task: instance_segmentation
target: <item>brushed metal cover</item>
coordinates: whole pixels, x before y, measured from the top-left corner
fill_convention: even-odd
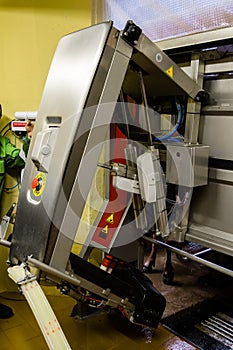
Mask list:
[[[106,22],[70,34],[63,37],[59,42],[53,58],[44,89],[39,109],[33,136],[24,173],[24,177],[20,194],[10,256],[22,260],[29,255],[43,261],[46,248],[48,235],[55,208],[57,196],[61,191],[62,179],[69,155],[89,92],[112,26],[112,22]],[[54,146],[50,150],[50,160],[48,173],[45,173],[46,181],[43,192],[39,195],[35,196],[31,187],[32,179],[36,177],[39,172],[37,168],[30,158],[37,134],[51,128],[51,133],[55,139]],[[56,117],[56,120],[61,120],[61,124],[57,125],[51,124],[52,117]]]

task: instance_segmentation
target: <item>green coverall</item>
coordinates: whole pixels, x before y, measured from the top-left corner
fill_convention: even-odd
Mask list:
[[[9,139],[7,137],[0,135],[0,204],[3,190],[4,189],[5,177],[6,169],[8,168],[23,169],[25,165],[25,161],[20,156],[21,149],[20,149],[13,145]],[[27,135],[23,144],[23,150],[25,154],[25,158],[26,157],[28,152],[30,141],[30,140]]]

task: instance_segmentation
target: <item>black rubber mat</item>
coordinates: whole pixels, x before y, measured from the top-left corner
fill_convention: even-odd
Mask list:
[[[161,323],[165,327],[178,336],[202,350],[224,350],[233,349],[233,303],[232,292],[227,295],[223,295],[210,299],[208,299],[189,308],[183,310],[171,316],[162,319]],[[223,325],[223,329],[219,328],[219,323]],[[217,333],[213,330],[216,324]],[[214,327],[211,327],[213,323]]]

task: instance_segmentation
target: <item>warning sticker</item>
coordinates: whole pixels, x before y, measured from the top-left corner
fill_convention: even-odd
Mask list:
[[[101,238],[106,240],[106,239],[108,235],[109,230],[109,226],[107,225],[105,225],[102,229],[100,233],[99,232],[99,237],[101,237]]]
[[[111,224],[115,223],[114,222],[114,213],[110,215],[109,216],[106,220],[106,222],[110,223]]]
[[[108,233],[108,225],[107,225],[100,231],[106,234]]]
[[[167,75],[169,75],[172,79],[173,77],[173,66],[169,67],[166,71]]]

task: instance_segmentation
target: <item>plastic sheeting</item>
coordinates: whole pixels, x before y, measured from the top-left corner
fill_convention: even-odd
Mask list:
[[[233,0],[222,0],[218,2],[215,0],[154,0],[105,0],[105,12],[106,16],[105,20],[113,20],[116,28],[122,30],[129,19],[134,21],[152,41],[158,41],[164,39],[172,38],[205,31],[233,26]]]

